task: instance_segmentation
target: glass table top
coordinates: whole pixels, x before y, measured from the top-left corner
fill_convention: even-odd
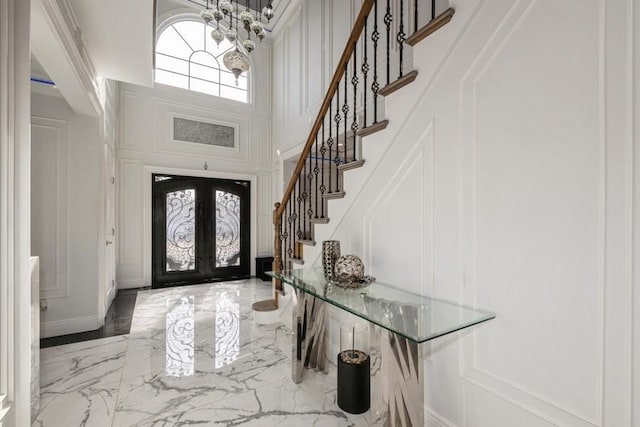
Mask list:
[[[495,314],[482,310],[462,306],[449,302],[423,296],[399,289],[389,284],[377,281],[362,288],[348,289],[329,283],[325,280],[322,268],[308,268],[282,271],[279,275],[269,271],[267,274],[320,299],[417,343],[425,342],[495,318]]]

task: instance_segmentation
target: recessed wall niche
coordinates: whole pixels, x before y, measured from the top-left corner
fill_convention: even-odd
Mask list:
[[[236,129],[230,126],[186,119],[178,117],[173,117],[173,140],[178,141],[187,142],[231,148],[235,147]]]

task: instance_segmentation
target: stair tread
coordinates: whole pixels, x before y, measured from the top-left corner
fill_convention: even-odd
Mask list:
[[[342,171],[349,170],[361,167],[365,164],[365,160],[361,158],[361,160],[354,161],[340,165],[339,164],[338,169]]]
[[[413,82],[416,78],[418,74],[417,70],[412,71],[405,74],[401,77],[387,85],[378,91],[378,94],[384,96],[388,96],[394,92]]]
[[[292,263],[300,265],[304,265],[304,259],[292,257],[291,259],[290,259]]]
[[[343,191],[339,192],[335,192],[324,194],[322,197],[325,199],[335,199],[344,198],[346,193]]]
[[[306,245],[312,246],[316,246],[316,241],[314,240],[306,239],[302,239],[297,241],[300,243]]]
[[[310,220],[311,223],[318,224],[325,224],[329,223],[329,218],[314,218]]]
[[[448,23],[452,18],[456,11],[452,8],[449,8],[432,20],[426,25],[407,38],[406,43],[411,46],[413,46],[433,33]]]
[[[374,133],[385,129],[389,123],[388,120],[383,120],[373,124],[372,124],[358,131],[357,135],[363,137]]]

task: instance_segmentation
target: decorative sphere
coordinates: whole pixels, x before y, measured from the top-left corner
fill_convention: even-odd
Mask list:
[[[243,41],[243,46],[245,50],[249,53],[250,53],[255,49],[256,45],[254,41],[249,39],[247,39]]]
[[[257,35],[260,41],[262,42],[266,34],[266,32],[263,27],[260,33],[257,34],[259,35]]]
[[[212,39],[215,41],[218,46],[224,40],[225,36],[223,32],[222,32],[219,28],[212,31],[211,34]]]
[[[253,16],[248,10],[244,10],[246,11],[241,12],[239,16],[240,20],[243,24],[243,25],[248,27],[254,20]]]
[[[274,16],[274,11],[271,2],[269,2],[269,3],[263,10],[263,15],[269,22]]]
[[[213,10],[213,15],[214,19],[218,22],[224,19],[224,14],[221,10],[216,8],[216,9]]]
[[[229,0],[221,0],[218,5],[219,9],[223,12],[224,15],[229,15],[233,10],[233,6]]]
[[[227,40],[229,40],[229,42],[235,42],[237,38],[237,33],[235,29],[233,28],[229,28],[231,29],[228,29],[225,35],[226,35]]]
[[[263,25],[260,21],[256,20],[255,20],[251,23],[250,27],[251,31],[252,31],[257,35],[261,33],[264,29]]]
[[[364,265],[362,261],[358,256],[352,255],[343,255],[337,259],[334,270],[334,275],[337,280],[342,281],[348,281],[361,280],[364,276]]]
[[[202,10],[201,14],[200,14],[202,19],[204,20],[206,24],[208,24],[214,19],[214,15],[212,11],[208,9],[204,9],[206,10]]]

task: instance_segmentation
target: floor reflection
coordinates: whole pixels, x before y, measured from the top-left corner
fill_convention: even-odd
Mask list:
[[[215,368],[218,369],[230,364],[238,359],[240,344],[239,340],[240,320],[240,306],[237,301],[237,295],[224,291],[216,292],[215,338]]]
[[[182,297],[170,307],[168,307],[166,318],[166,375],[177,377],[186,376],[193,376],[195,367],[194,358],[195,315],[194,304],[194,296]],[[172,304],[168,300],[167,304]]]

